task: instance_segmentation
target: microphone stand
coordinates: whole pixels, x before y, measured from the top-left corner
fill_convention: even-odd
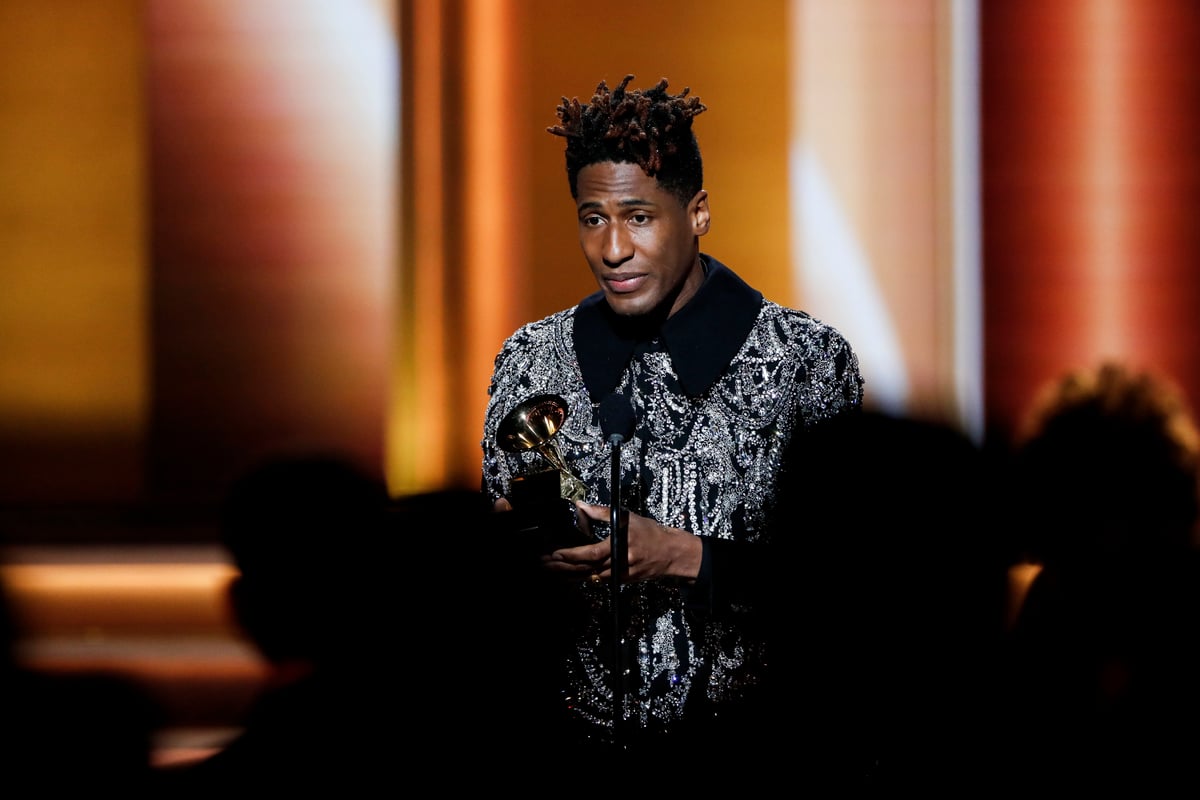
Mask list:
[[[610,530],[611,554],[611,593],[613,624],[613,739],[619,751],[626,746],[625,698],[626,694],[626,647],[624,638],[623,589],[628,566],[627,528],[622,528],[620,521],[620,457],[623,435],[613,434],[608,438],[612,447],[611,467]]]

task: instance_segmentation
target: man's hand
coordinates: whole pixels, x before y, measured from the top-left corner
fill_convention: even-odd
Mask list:
[[[675,577],[694,580],[699,574],[703,548],[700,538],[684,530],[663,525],[650,518],[627,512],[628,519],[627,547],[628,555],[628,570],[625,580],[632,582],[664,577]],[[611,577],[611,541],[606,539],[593,544],[557,550],[543,557],[544,566],[554,571],[606,579]],[[606,522],[612,518],[610,506],[589,504],[579,501],[575,503],[581,527],[590,526],[592,520]]]

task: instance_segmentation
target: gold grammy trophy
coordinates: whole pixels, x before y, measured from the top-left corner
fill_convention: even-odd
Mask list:
[[[528,399],[509,412],[498,427],[496,438],[501,449],[511,453],[534,451],[541,455],[552,468],[513,477],[510,482],[508,500],[522,520],[521,529],[538,532],[544,547],[554,548],[588,543],[595,540],[584,538],[576,524],[574,501],[583,499],[586,492],[585,486],[565,462],[553,440],[568,416],[568,407],[564,399],[555,394],[543,394]]]

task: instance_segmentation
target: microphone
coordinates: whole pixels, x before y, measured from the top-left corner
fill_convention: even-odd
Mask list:
[[[620,526],[620,496],[621,492],[620,469],[621,444],[634,433],[636,421],[632,403],[624,394],[613,393],[604,398],[599,407],[599,419],[602,431],[611,445],[611,495],[610,499],[611,591],[614,631],[613,650],[613,710],[614,738],[622,745],[626,726],[624,709],[626,692],[626,645],[624,640],[623,609],[621,588],[627,574],[628,560],[627,530]]]
[[[599,419],[602,431],[609,442],[618,444],[628,439],[634,431],[636,419],[632,405],[628,397],[622,394],[614,393],[607,396],[601,403],[599,409]]]
[[[611,495],[610,500],[613,586],[617,589],[624,578],[627,565],[627,545],[624,534],[619,525],[621,484],[620,477],[620,453],[622,443],[633,435],[636,421],[632,403],[625,394],[613,393],[604,398],[599,407],[599,418],[601,429],[611,446]]]
[[[633,434],[636,422],[631,400],[623,394],[611,393],[600,403],[599,418],[602,431],[611,445],[611,495],[610,500],[613,586],[618,588],[627,566],[627,546],[624,535],[619,525],[620,513],[620,453],[622,443]]]

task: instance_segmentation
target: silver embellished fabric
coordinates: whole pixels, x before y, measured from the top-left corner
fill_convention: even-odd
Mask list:
[[[698,398],[684,394],[667,350],[658,339],[637,350],[622,376],[619,390],[631,397],[637,428],[621,451],[621,495],[623,507],[699,536],[738,541],[751,547],[765,538],[764,523],[776,499],[774,479],[793,431],[862,403],[862,381],[854,353],[838,331],[803,312],[765,300],[745,341],[721,377]],[[723,615],[700,615],[688,609],[684,584],[659,580],[631,583],[626,637],[637,665],[626,693],[626,717],[644,729],[668,730],[698,693],[711,708],[735,699],[762,678],[764,647],[739,620],[754,609],[738,607]],[[607,505],[612,494],[610,448],[601,429],[598,411],[585,386],[573,340],[575,307],[523,326],[505,341],[495,361],[482,440],[484,487],[493,499],[505,495],[512,477],[548,467],[537,452],[506,453],[496,445],[497,426],[513,407],[536,394],[553,393],[565,398],[570,412],[555,440],[559,450],[588,488],[587,502]],[[578,585],[593,613],[579,634],[564,676],[563,700],[576,715],[602,729],[612,725],[610,585],[583,581]],[[598,536],[607,536],[606,525],[595,525]]]

